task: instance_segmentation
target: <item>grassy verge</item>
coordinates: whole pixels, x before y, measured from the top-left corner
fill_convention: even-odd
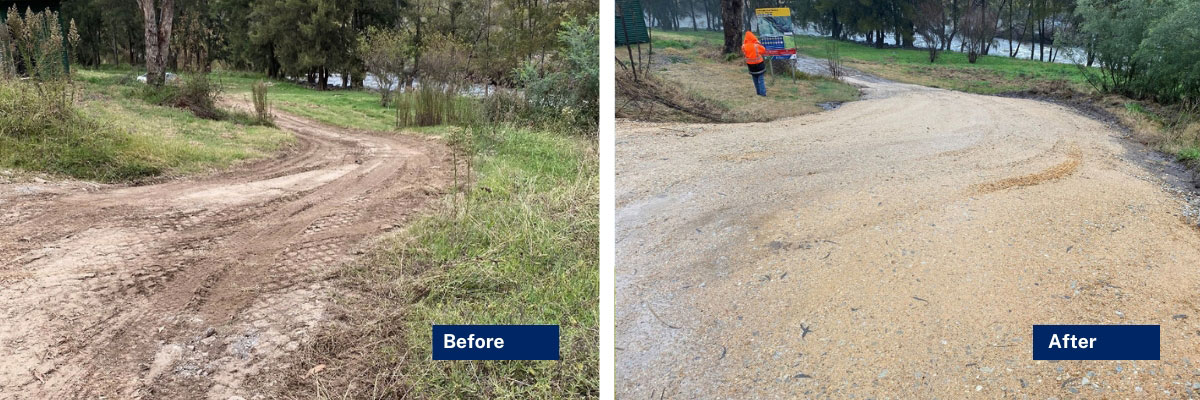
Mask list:
[[[402,233],[388,238],[359,263],[344,270],[338,279],[343,289],[334,323],[322,331],[292,372],[288,394],[299,397],[404,398],[573,398],[598,396],[598,166],[594,142],[578,138],[514,128],[464,130],[464,149],[473,153],[474,189],[447,198],[436,211],[412,224]],[[431,324],[560,324],[562,361],[431,361]],[[317,365],[327,365],[324,373],[294,380]]]
[[[767,76],[768,98],[758,97],[745,65],[740,58],[727,60],[719,54],[720,36],[715,32],[655,32],[653,37],[655,53],[651,74],[661,88],[654,94],[682,104],[696,105],[715,110],[727,122],[765,121],[822,111],[821,104],[850,101],[857,98],[857,89],[850,85],[822,77],[803,75],[795,82],[781,73],[776,77]],[[632,93],[623,90],[618,93],[618,116],[652,121],[697,120],[694,116],[652,101],[644,101]],[[621,81],[621,86],[638,85],[631,82]],[[618,54],[625,54],[623,47]]]
[[[123,94],[139,86],[130,70],[77,70],[74,85],[74,105],[58,118],[49,118],[41,114],[47,107],[36,98],[37,91],[27,83],[5,82],[0,87],[4,90],[0,123],[8,132],[0,135],[0,168],[11,168],[105,182],[135,182],[162,177],[205,172],[229,167],[239,162],[268,156],[294,140],[289,133],[273,128],[201,119],[184,110],[153,105]]]
[[[1139,102],[1116,96],[1107,96],[1106,110],[1120,117],[1124,125],[1130,127],[1137,139],[1166,153],[1174,155],[1178,161],[1200,171],[1200,110],[1195,103],[1165,106],[1150,102]]]

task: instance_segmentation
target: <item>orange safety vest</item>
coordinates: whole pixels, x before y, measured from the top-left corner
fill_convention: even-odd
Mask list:
[[[745,35],[742,50],[747,64],[757,64],[763,62],[763,54],[766,50],[760,43],[755,35],[751,32],[747,31]]]

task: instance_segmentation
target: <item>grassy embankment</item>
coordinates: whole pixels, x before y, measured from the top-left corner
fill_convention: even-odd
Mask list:
[[[471,160],[471,183],[462,191],[451,194],[429,214],[408,226],[403,232],[387,238],[355,264],[347,267],[337,278],[341,289],[334,323],[324,329],[296,363],[288,390],[294,395],[339,398],[349,392],[351,397],[494,398],[568,398],[598,396],[598,162],[596,142],[580,135],[492,123],[474,128],[438,126],[419,129],[422,134],[442,136]],[[522,361],[436,362],[431,360],[431,324],[560,324],[562,361]],[[343,127],[374,130],[392,130],[394,110],[381,108],[377,94],[354,90],[321,92],[290,83],[273,82],[269,97],[277,109]],[[259,75],[221,72],[214,75],[232,95],[243,95]],[[318,365],[325,365],[322,372],[299,378]],[[459,182],[466,178],[465,167],[459,167]]]
[[[0,168],[106,182],[135,182],[210,171],[229,167],[239,162],[269,156],[294,140],[290,134],[274,128],[226,121],[216,121],[198,118],[186,110],[149,104],[135,95],[141,86],[131,72],[111,69],[97,70],[76,70],[74,77],[74,94],[64,90],[58,101],[45,98],[31,82],[0,82]]]
[[[660,86],[658,94],[678,103],[713,110],[725,122],[765,121],[822,111],[820,104],[850,101],[857,98],[857,89],[850,85],[822,77],[803,75],[795,82],[782,73],[775,77],[767,76],[768,98],[758,98],[744,62],[739,58],[728,60],[720,54],[721,35],[715,32],[657,32],[653,33],[654,49],[654,62],[650,73]],[[705,121],[705,119],[642,99],[618,89],[617,116],[654,121]],[[617,54],[623,61],[628,58],[625,47],[620,47]],[[635,83],[623,81],[618,84],[627,87]],[[643,44],[643,55],[650,49]]]

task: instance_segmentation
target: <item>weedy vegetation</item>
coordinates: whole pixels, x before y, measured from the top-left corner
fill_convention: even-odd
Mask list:
[[[341,271],[335,279],[340,288],[333,322],[319,331],[314,341],[297,356],[292,369],[281,372],[280,393],[314,398],[573,398],[598,396],[598,153],[595,132],[599,117],[595,91],[585,87],[582,96],[552,87],[562,82],[597,82],[598,57],[587,57],[598,50],[598,20],[594,16],[579,24],[569,19],[562,24],[560,57],[540,71],[526,69],[521,92],[499,89],[480,97],[446,89],[452,79],[392,94],[387,108],[378,96],[333,100],[283,95],[275,99],[320,114],[355,113],[357,120],[333,120],[335,125],[366,129],[387,124],[403,131],[442,136],[454,151],[454,184],[430,212],[376,245],[364,258]],[[438,362],[431,360],[431,324],[556,324],[561,326],[561,361],[484,361]]]

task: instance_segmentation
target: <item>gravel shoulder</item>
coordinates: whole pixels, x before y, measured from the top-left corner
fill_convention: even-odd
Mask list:
[[[826,112],[765,123],[737,124],[665,124],[618,121],[616,136],[616,377],[618,398],[974,397],[1147,395],[1153,397],[1197,396],[1200,386],[1200,236],[1190,175],[1176,164],[1125,139],[1122,130],[1059,105],[1032,100],[986,96],[894,83],[855,74],[846,80],[864,87],[864,99]],[[1162,361],[1031,361],[1031,324],[1161,324]]]

